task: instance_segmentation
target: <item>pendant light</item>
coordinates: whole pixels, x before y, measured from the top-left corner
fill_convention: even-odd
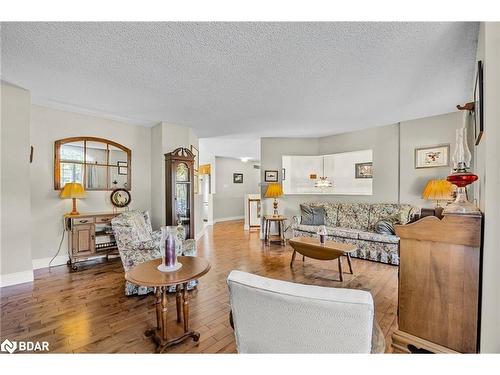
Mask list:
[[[314,186],[321,189],[333,187],[333,183],[330,181],[328,179],[325,175],[325,168],[324,155],[323,157],[323,175],[316,181]]]

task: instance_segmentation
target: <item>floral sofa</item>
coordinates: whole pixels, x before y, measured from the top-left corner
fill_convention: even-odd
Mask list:
[[[125,272],[130,269],[135,265],[154,259],[162,258],[162,254],[160,248],[161,234],[161,230],[153,231],[151,225],[150,217],[148,211],[127,211],[112,219],[111,224]],[[185,231],[183,226],[177,226],[177,235],[178,238],[176,251],[177,255],[196,256],[196,242],[192,239],[185,239]],[[125,295],[142,294],[146,294],[154,290],[150,287],[140,286],[125,281]],[[197,285],[197,280],[190,281],[187,287],[189,290],[193,288]],[[175,291],[175,285],[169,288],[170,293]]]
[[[417,208],[408,204],[376,203],[375,204],[359,203],[312,202],[303,204],[314,207],[323,206],[325,213],[325,225],[327,229],[328,239],[340,242],[351,243],[357,246],[357,251],[351,256],[394,265],[399,265],[399,237],[391,234],[380,234],[375,232],[375,224],[380,220],[396,218],[400,224],[405,224],[409,221],[412,214],[417,212]],[[316,237],[318,226],[300,224],[301,218],[296,216],[293,223],[293,236]]]

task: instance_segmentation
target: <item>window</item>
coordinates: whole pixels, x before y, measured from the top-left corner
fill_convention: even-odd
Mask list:
[[[131,150],[115,142],[104,139],[92,137],[75,137],[55,141],[54,189],[60,190],[66,183],[73,182],[77,182],[82,184],[86,190],[112,190],[118,188],[131,189]]]

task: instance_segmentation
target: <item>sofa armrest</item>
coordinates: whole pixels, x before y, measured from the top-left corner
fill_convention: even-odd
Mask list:
[[[193,239],[188,239],[184,241],[182,247],[182,255],[189,256],[196,256],[197,251],[196,248],[196,241]]]
[[[295,229],[300,225],[301,220],[301,216],[293,216],[292,219],[292,228]]]

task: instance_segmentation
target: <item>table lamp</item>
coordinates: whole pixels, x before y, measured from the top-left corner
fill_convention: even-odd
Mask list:
[[[440,217],[442,213],[443,209],[440,204],[440,201],[449,201],[453,200],[453,186],[449,181],[445,180],[429,180],[424,189],[422,193],[422,199],[431,200],[436,201],[436,206],[435,211],[437,216]]]
[[[273,216],[277,217],[278,216],[278,203],[277,198],[281,197],[283,194],[282,185],[279,183],[270,183],[267,187],[267,189],[265,195],[266,198],[274,198],[273,207],[274,211],[273,212]]]
[[[68,215],[79,215],[76,206],[76,199],[85,198],[86,195],[84,187],[79,183],[71,183],[66,183],[63,188],[60,194],[61,199],[73,199],[72,206],[72,211]]]

